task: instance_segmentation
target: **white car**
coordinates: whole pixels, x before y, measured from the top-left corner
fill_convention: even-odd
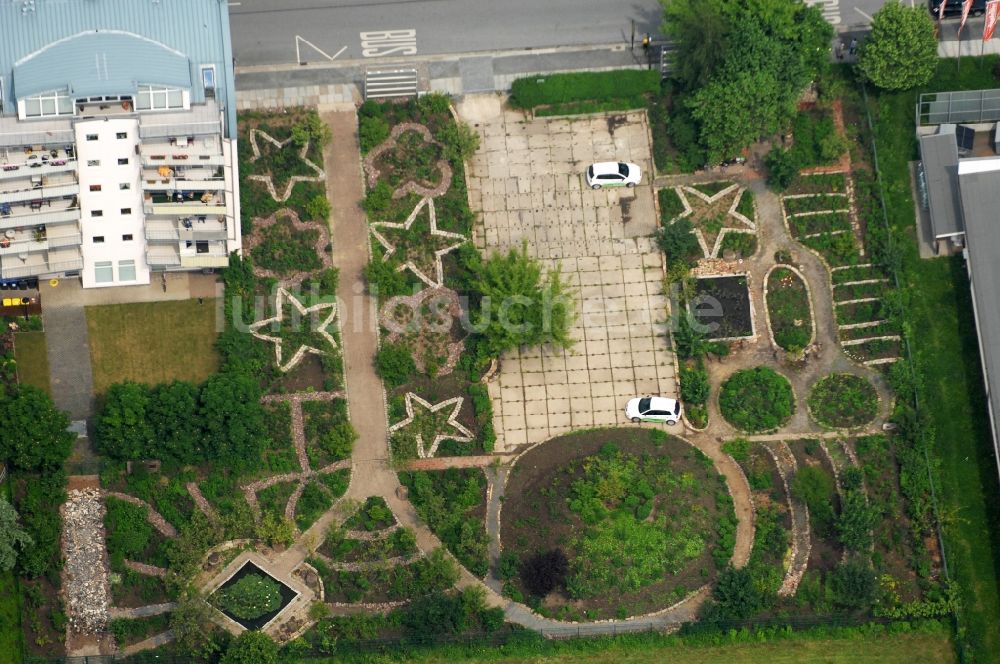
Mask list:
[[[680,401],[672,398],[648,396],[635,398],[626,403],[625,414],[632,422],[637,423],[644,421],[663,423],[674,426],[681,419],[682,407]]]
[[[604,187],[616,187],[625,186],[630,188],[641,182],[641,170],[637,165],[623,162],[603,162],[593,164],[586,170],[586,177],[587,185],[593,189],[600,189]]]

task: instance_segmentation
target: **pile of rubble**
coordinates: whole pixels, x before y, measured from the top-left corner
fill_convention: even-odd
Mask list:
[[[105,514],[105,507],[99,489],[69,490],[67,502],[62,506],[63,528],[63,549],[65,560],[63,575],[63,590],[66,601],[70,632],[80,634],[92,634],[104,630],[108,620],[109,587],[105,553],[105,536],[103,523]]]

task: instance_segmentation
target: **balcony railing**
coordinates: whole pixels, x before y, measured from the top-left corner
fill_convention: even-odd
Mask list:
[[[74,260],[35,264],[22,266],[14,265],[8,267],[5,263],[0,269],[0,277],[7,279],[59,273],[72,270],[77,270],[83,268],[83,262],[82,257]]]
[[[76,207],[61,210],[39,211],[27,214],[21,214],[13,216],[0,216],[0,230],[4,230],[29,226],[34,226],[42,224],[54,224],[79,221],[80,215],[80,210]]]
[[[48,175],[56,173],[76,171],[77,165],[75,159],[56,159],[43,162],[30,162],[26,164],[0,164],[0,180],[9,180],[34,176]]]
[[[8,242],[8,246],[2,246],[7,239],[7,238],[0,239],[0,256],[17,255],[28,254],[47,250],[49,246],[46,240],[27,240]]]
[[[176,216],[185,217],[200,215],[226,215],[226,205],[213,205],[201,203],[200,201],[192,201],[185,203],[172,203],[150,204],[148,202],[144,204],[144,212],[148,215]]]
[[[189,256],[181,256],[181,266],[195,268],[218,267],[224,267],[228,266],[228,254],[216,251],[208,253]]]
[[[225,190],[225,178],[196,179],[186,179],[182,177],[180,178],[171,178],[143,179],[141,184],[144,191],[155,192],[159,192],[194,189],[208,191],[221,191]]]
[[[0,198],[1,202],[14,203],[24,202],[76,195],[80,192],[78,183],[70,183],[60,185],[44,186],[36,188],[31,188],[8,193],[0,193]]]
[[[146,257],[147,263],[151,266],[163,267],[181,266],[181,259],[178,252],[160,251],[147,251]]]
[[[50,248],[62,248],[72,246],[79,246],[82,242],[82,236],[79,232],[74,234],[66,234],[54,236],[50,236],[46,239]]]
[[[225,158],[221,153],[217,154],[193,154],[189,155],[183,154],[175,154],[165,152],[159,153],[142,154],[142,164],[144,167],[175,166],[221,166],[225,165]]]

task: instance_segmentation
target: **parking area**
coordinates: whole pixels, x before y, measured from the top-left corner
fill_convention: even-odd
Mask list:
[[[667,314],[662,257],[652,237],[656,224],[650,175],[650,140],[644,112],[574,119],[527,119],[519,112],[501,111],[495,95],[478,99],[465,100],[458,112],[481,133],[481,148],[471,161],[468,175],[472,209],[482,214],[475,241],[482,250],[505,250],[523,245],[549,269],[561,264],[564,277],[575,291],[579,316],[572,333],[577,345],[568,351],[535,348],[512,352],[502,357],[499,378],[488,385],[494,404],[498,452],[527,443],[537,443],[574,429],[627,423],[623,410],[627,399],[642,394],[676,394],[675,363],[664,336]],[[621,160],[636,163],[643,169],[643,184],[633,189],[589,190],[582,172],[593,162]]]

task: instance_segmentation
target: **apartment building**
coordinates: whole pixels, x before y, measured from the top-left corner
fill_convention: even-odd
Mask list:
[[[31,278],[79,278],[84,288],[149,284],[157,272],[225,267],[230,252],[241,250],[233,66],[227,0],[7,0],[0,4],[0,282]]]

